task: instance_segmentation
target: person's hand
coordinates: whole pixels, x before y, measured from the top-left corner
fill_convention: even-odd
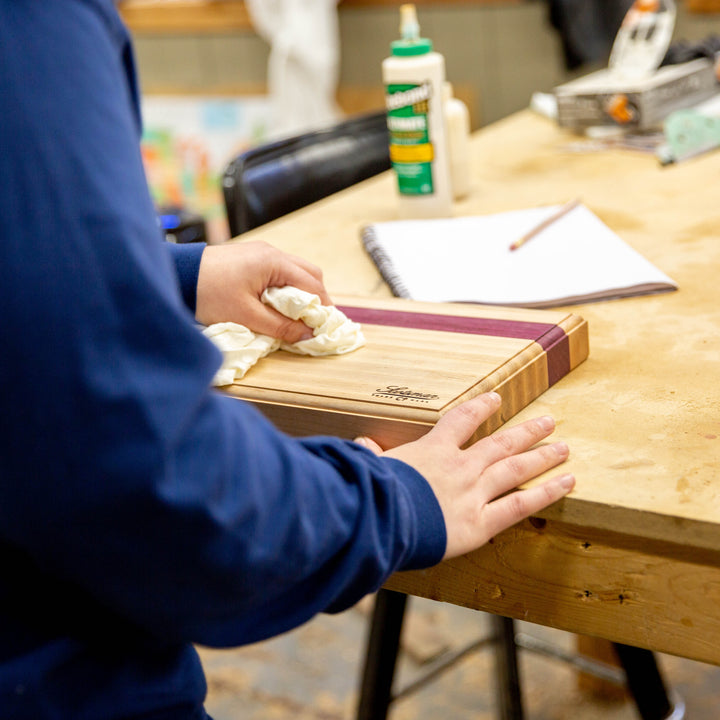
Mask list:
[[[289,343],[312,337],[312,331],[302,322],[289,319],[260,301],[265,288],[290,285],[319,296],[322,303],[328,305],[332,303],[323,284],[321,270],[304,259],[285,253],[263,242],[253,241],[206,247],[202,255],[197,286],[196,319],[205,326],[220,322],[235,322],[245,326],[254,332],[279,338]]]
[[[575,482],[572,475],[562,475],[523,490],[514,490],[520,485],[564,461],[568,456],[568,447],[563,441],[532,448],[551,434],[555,425],[551,417],[530,420],[508,429],[502,429],[465,449],[461,449],[479,425],[491,416],[500,406],[500,397],[493,392],[476,397],[447,412],[426,435],[419,439],[385,452],[368,437],[355,440],[380,455],[400,459],[413,467],[425,477],[435,493],[444,516],[447,534],[446,558],[458,556],[481,546],[498,533],[555,502],[570,492]]]

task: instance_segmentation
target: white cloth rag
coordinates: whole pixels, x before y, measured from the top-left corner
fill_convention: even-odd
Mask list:
[[[275,350],[280,349],[299,354],[318,356],[348,353],[364,345],[365,341],[360,325],[350,320],[335,306],[324,306],[318,296],[290,286],[266,289],[261,300],[292,320],[300,320],[313,329],[313,337],[291,344],[265,335],[255,334],[243,325],[231,322],[216,323],[203,329],[203,333],[216,344],[223,354],[223,363],[213,379],[213,385],[224,386],[242,378],[259,360]]]

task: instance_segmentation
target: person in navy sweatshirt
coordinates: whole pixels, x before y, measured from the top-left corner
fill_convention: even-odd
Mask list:
[[[261,243],[175,246],[162,240],[144,175],[139,147],[140,117],[131,43],[112,0],[0,0],[0,428],[0,719],[9,720],[204,720],[205,679],[193,643],[221,647],[256,642],[297,626],[320,612],[339,612],[378,587],[396,570],[426,567],[482,545],[496,533],[564,496],[575,482],[565,474],[524,490],[506,493],[567,458],[565,443],[536,444],[553,431],[551,418],[533,419],[460,450],[475,428],[498,407],[498,397],[486,394],[452,411],[424,438],[384,453],[369,439],[352,442],[330,437],[289,438],[248,405],[210,387],[221,356],[196,326],[229,319],[294,342],[310,331],[301,323],[287,321],[263,306],[258,297],[267,286],[292,284],[329,300],[318,268]]]

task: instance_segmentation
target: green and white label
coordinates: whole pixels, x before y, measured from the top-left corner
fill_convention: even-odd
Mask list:
[[[432,89],[430,82],[419,84],[388,84],[386,88],[386,102],[390,140],[390,159],[396,172],[400,193],[407,195],[425,195],[434,193],[432,169],[434,150],[430,137],[428,116]]]

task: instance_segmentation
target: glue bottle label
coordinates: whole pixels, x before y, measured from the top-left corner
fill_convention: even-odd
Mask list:
[[[400,193],[406,195],[428,195],[434,192],[432,169],[434,151],[430,136],[428,116],[432,90],[431,84],[427,82],[422,84],[387,84],[386,89],[386,102],[390,140],[390,158],[396,173]]]

